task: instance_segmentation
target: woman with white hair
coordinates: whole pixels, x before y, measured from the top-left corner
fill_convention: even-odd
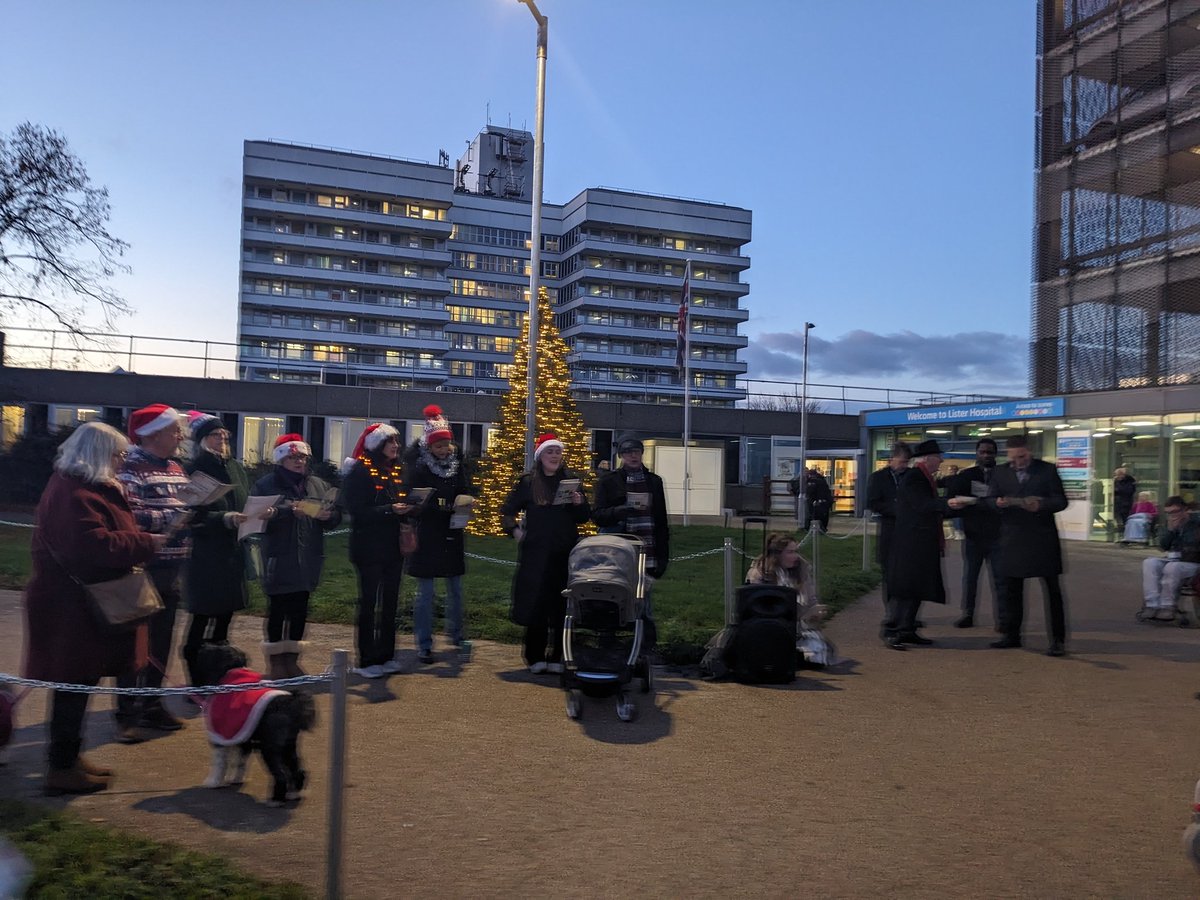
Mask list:
[[[128,441],[119,431],[104,423],[88,422],[81,426],[60,446],[53,473],[39,502],[31,545],[32,573],[24,597],[27,637],[23,670],[25,677],[94,687],[102,677],[135,672],[146,664],[146,625],[115,633],[102,629],[93,613],[82,584],[118,579],[137,565],[149,562],[167,539],[165,535],[145,533],[138,528],[114,473],[124,459]],[[53,690],[50,697],[48,767],[43,791],[50,795],[90,793],[107,788],[112,770],[90,763],[80,753],[88,694]]]

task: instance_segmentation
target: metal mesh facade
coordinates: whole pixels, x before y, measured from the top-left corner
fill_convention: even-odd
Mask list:
[[[1038,395],[1192,383],[1200,383],[1200,0],[1039,0],[1036,191],[1030,372],[1031,389]]]

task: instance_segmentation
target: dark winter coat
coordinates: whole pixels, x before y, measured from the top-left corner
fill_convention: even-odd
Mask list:
[[[945,500],[938,496],[937,489],[921,468],[915,466],[905,472],[897,488],[896,525],[887,569],[887,587],[891,596],[913,601],[945,603],[946,599],[942,573],[942,560],[944,545],[942,521],[951,512]]]
[[[330,489],[322,479],[309,475],[298,485],[286,478],[277,466],[273,472],[259,479],[253,487],[252,494],[256,496],[280,495],[275,515],[266,521],[266,530],[259,539],[263,566],[261,582],[264,593],[272,595],[314,591],[321,580],[325,555],[323,534],[341,525],[342,511],[335,506],[327,519],[323,521],[307,517],[298,517],[292,512],[291,504],[300,499],[324,500]]]
[[[620,528],[631,511],[627,504],[627,483],[625,466],[621,467],[600,477],[595,490],[595,503],[592,512],[593,522],[605,529]],[[656,580],[665,574],[669,560],[670,532],[663,479],[644,467],[647,490],[651,495],[650,511],[653,527],[655,565],[647,573]]]
[[[138,670],[147,663],[147,626],[114,634],[97,626],[82,587],[72,581],[72,575],[87,583],[111,580],[128,573],[133,566],[147,563],[156,555],[152,536],[139,530],[120,487],[115,483],[89,483],[57,472],[52,475],[37,507],[37,525],[31,539],[32,571],[24,596],[27,639],[23,673],[30,678],[71,683],[85,683]]]
[[[435,474],[421,457],[420,444],[414,444],[406,455],[404,467],[406,489],[421,488],[433,488],[433,495],[422,506],[417,520],[418,542],[417,550],[408,558],[408,573],[417,578],[454,577],[465,573],[463,529],[450,529],[454,499],[461,494],[474,494],[461,455],[456,447],[446,463],[457,456],[458,466],[454,476],[444,477]]]
[[[896,501],[899,481],[903,478],[907,470],[896,473],[888,466],[874,472],[868,477],[866,502],[868,509],[879,516],[879,524],[876,557],[886,577],[886,566],[889,559],[896,523]]]
[[[244,469],[236,459],[224,460],[207,450],[201,450],[187,470],[189,475],[199,471],[225,484],[232,484],[234,488],[212,504],[196,508],[191,525],[192,548],[190,560],[185,567],[185,596],[188,610],[195,615],[222,615],[245,609],[247,602],[243,553],[237,537],[237,527],[230,528],[225,525],[225,513],[242,511],[249,492],[249,481]]]
[[[540,505],[533,500],[533,475],[524,474],[500,508],[506,529],[511,531],[519,514],[525,512],[525,535],[518,552],[518,567],[513,583],[511,617],[516,624],[527,625],[539,620],[536,612],[548,609],[552,616],[562,610],[564,603],[561,593],[566,586],[568,556],[578,540],[578,525],[588,520],[590,512],[586,497],[582,504]],[[552,495],[564,478],[580,478],[576,474],[562,468],[547,480]]]
[[[341,504],[351,517],[351,531],[349,543],[349,558],[354,565],[368,565],[396,562],[400,557],[399,539],[401,522],[412,521],[409,515],[398,515],[392,510],[392,505],[403,501],[403,487],[392,479],[392,468],[383,456],[371,454],[370,458],[383,477],[377,483],[361,460],[357,461],[346,476],[342,487]],[[399,474],[400,460],[395,461],[395,472]]]
[[[1000,518],[994,506],[983,501],[987,496],[998,467],[987,468],[978,465],[962,471],[946,480],[947,496],[974,496],[979,501],[972,505],[958,510],[954,513],[961,518],[964,535],[967,540],[992,545],[1000,538]],[[974,484],[982,487],[973,488]]]
[[[1123,523],[1130,515],[1137,491],[1137,483],[1135,478],[1127,474],[1122,477],[1114,479],[1114,514],[1119,522]]]
[[[995,498],[1039,497],[1042,503],[1037,513],[1011,507],[999,510],[1001,530],[995,569],[1003,577],[1027,578],[1056,576],[1063,571],[1062,551],[1054,514],[1065,509],[1068,503],[1056,466],[1034,458],[1030,463],[1026,482],[1021,484],[1012,465],[997,466],[990,490],[989,502],[995,509]]]

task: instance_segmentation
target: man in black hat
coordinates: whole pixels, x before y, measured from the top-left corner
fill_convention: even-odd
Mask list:
[[[1054,514],[1065,509],[1068,503],[1057,467],[1033,457],[1024,434],[1007,438],[1006,447],[1008,465],[998,467],[989,490],[989,503],[1000,512],[1000,529],[998,569],[1005,582],[1005,595],[1001,611],[1003,636],[990,646],[1000,649],[1021,647],[1024,612],[1023,587],[1026,578],[1041,578],[1044,586],[1050,643],[1046,655],[1058,657],[1065,656],[1066,617],[1059,577],[1063,570],[1062,550]]]
[[[955,499],[948,501],[940,497],[934,479],[943,459],[940,447],[935,440],[926,440],[917,446],[912,464],[898,485],[896,507],[896,525],[887,577],[888,602],[882,634],[885,645],[895,650],[906,650],[908,645],[927,645],[933,642],[917,633],[916,622],[920,604],[925,601],[946,603],[941,560],[944,553],[943,517],[964,506],[962,501]]]
[[[664,575],[668,565],[670,534],[663,481],[642,464],[643,442],[634,435],[626,434],[618,439],[616,448],[622,463],[616,470],[600,476],[596,486],[592,517],[603,533],[622,532],[638,535],[646,549],[648,574],[656,580]],[[656,635],[648,595],[645,620],[648,646],[653,646]]]

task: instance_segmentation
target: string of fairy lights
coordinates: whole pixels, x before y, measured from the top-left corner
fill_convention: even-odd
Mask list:
[[[538,293],[538,322],[536,386],[536,435],[554,432],[564,446],[564,465],[582,479],[585,496],[591,496],[593,478],[588,436],[583,419],[570,392],[571,378],[567,362],[568,346],[555,325],[548,292],[542,287]],[[479,481],[480,496],[468,531],[473,534],[494,536],[503,535],[500,507],[524,471],[526,438],[525,425],[529,354],[529,318],[525,315],[520,339],[516,346],[509,387],[500,404],[496,433],[489,444],[488,455],[482,462]],[[595,532],[594,526],[580,527],[587,533]]]

